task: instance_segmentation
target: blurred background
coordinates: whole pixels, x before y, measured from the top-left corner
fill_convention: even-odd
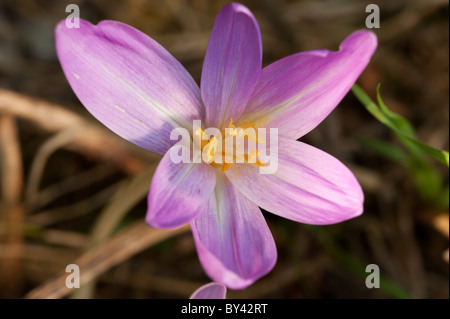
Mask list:
[[[159,42],[182,63],[198,82],[208,39],[216,14],[227,1],[189,0],[83,0],[0,0],[0,298],[187,298],[197,287],[210,281],[200,265],[189,228],[171,232],[153,230],[143,224],[146,208],[146,191],[159,158],[126,142],[109,132],[88,113],[74,95],[63,74],[56,56],[53,31],[57,22],[66,18],[66,5],[73,3],[79,5],[81,17],[95,23],[104,19],[118,20],[136,27]],[[316,227],[295,223],[264,212],[277,244],[279,259],[272,272],[247,289],[227,293],[230,298],[449,298],[448,233],[448,168],[429,157],[413,163],[392,132],[368,113],[360,102],[350,92],[332,114],[318,128],[301,139],[339,158],[355,173],[365,192],[365,213],[360,217],[337,225]],[[376,1],[380,9],[380,29],[373,29],[379,39],[379,46],[370,64],[357,83],[375,100],[377,83],[381,83],[381,95],[387,107],[411,121],[419,140],[436,148],[449,150],[449,4],[447,0],[399,0],[395,1]],[[322,48],[336,50],[340,42],[352,31],[365,28],[366,7],[371,1],[256,0],[243,2],[256,16],[262,32],[264,65],[299,51]],[[66,265],[75,263],[81,267],[82,284],[76,293],[65,287]],[[380,289],[368,289],[365,284],[368,264],[378,264],[382,278]]]

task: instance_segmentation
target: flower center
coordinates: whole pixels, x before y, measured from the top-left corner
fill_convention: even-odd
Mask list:
[[[224,172],[231,167],[235,163],[245,163],[254,164],[258,166],[264,166],[258,158],[260,151],[257,150],[257,145],[265,143],[265,137],[261,134],[253,123],[245,122],[237,128],[233,123],[233,119],[223,131],[218,131],[212,136],[207,134],[199,127],[195,133],[199,143],[203,160],[212,165],[219,168]]]

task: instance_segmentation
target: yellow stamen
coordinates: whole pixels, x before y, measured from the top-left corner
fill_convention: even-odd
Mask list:
[[[246,128],[250,127],[256,130],[257,130],[257,129],[254,124],[251,123],[246,121],[246,122],[243,123],[244,128]]]
[[[233,165],[233,163],[224,163],[222,166],[222,172],[225,172],[227,169]]]
[[[215,157],[218,145],[221,141],[215,136],[208,140],[208,137],[200,127],[195,133],[196,136],[200,136],[202,153],[205,154],[207,162],[211,163],[215,167],[221,167],[221,171],[224,172],[232,167],[236,161],[253,164],[259,166],[263,166],[265,165],[258,160],[259,152],[255,149],[251,149],[246,152],[246,154],[243,154],[243,159],[232,152],[227,154],[225,146],[221,153],[222,159],[222,163],[215,163],[213,159]],[[244,134],[246,128],[251,128],[257,131],[257,125],[249,122],[244,122],[240,127],[236,127],[233,123],[233,119],[231,119],[228,125],[225,129],[225,133],[224,137],[229,137],[243,134],[243,137],[258,143],[265,143],[265,141],[253,134],[249,134],[250,136]],[[238,148],[238,144],[234,149]]]
[[[215,152],[217,148],[219,140],[218,142],[218,140],[214,135],[210,140],[206,146],[207,161],[209,162],[214,158]]]

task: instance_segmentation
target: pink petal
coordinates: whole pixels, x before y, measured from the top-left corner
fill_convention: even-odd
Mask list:
[[[225,299],[226,297],[226,288],[224,285],[217,283],[213,282],[202,286],[195,291],[190,297],[190,299]]]
[[[340,44],[340,50],[336,52],[324,50],[307,51],[286,57],[271,64],[263,69],[255,90],[245,111],[242,121],[266,123],[263,126],[278,128],[281,135],[297,139],[315,128],[337,105],[347,93],[367,65],[377,46],[377,39],[374,33],[367,31],[356,31],[349,36]]]
[[[196,83],[179,62],[154,40],[130,26],[114,21],[103,21],[95,26],[81,19],[79,28],[67,28],[62,20],[56,28],[56,47],[58,56],[66,77],[75,93],[86,108],[103,124],[122,137],[145,149],[163,155],[174,142],[169,140],[170,133],[174,127],[191,127],[193,119],[200,119],[203,113],[200,91]]]
[[[277,256],[274,240],[259,208],[240,194],[226,179],[223,175],[218,175],[216,189],[208,204],[205,208],[191,223],[193,233],[200,261],[207,274],[215,281],[223,284],[233,289],[242,289],[248,286],[271,270],[275,264]]]
[[[306,144],[279,136],[278,170],[273,174],[264,175],[259,173],[259,167],[253,164],[234,165],[225,173],[231,182],[239,191],[256,204],[266,210],[283,217],[296,221],[309,224],[331,224],[340,222],[360,215],[363,210],[363,192],[358,182],[350,170],[343,164],[335,158],[324,152]]]
[[[148,208],[146,220],[149,225],[156,228],[174,228],[182,225],[193,219],[207,203],[214,189],[216,181],[216,171],[212,166],[204,163],[199,164],[191,163],[182,163],[174,164],[171,159],[169,150],[163,157],[156,170],[152,180],[148,197]]]
[[[206,118],[206,127],[213,127],[222,128],[228,125],[231,119],[237,119],[243,112],[256,83],[261,68],[262,54],[262,46],[258,24],[249,9],[240,4],[232,3],[223,6],[217,17],[209,41],[203,66],[201,81],[201,94],[205,104]]]

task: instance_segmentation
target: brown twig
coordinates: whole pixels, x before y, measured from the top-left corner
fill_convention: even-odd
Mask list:
[[[24,262],[24,269],[29,262],[34,262],[41,265],[41,267],[46,268],[50,267],[49,265],[53,265],[52,267],[59,267],[60,270],[62,265],[67,264],[72,260],[79,254],[79,250],[80,249],[66,246],[64,247],[58,247],[54,245],[48,245],[48,243],[42,244],[27,244],[27,243],[23,245],[23,253],[21,257]],[[6,245],[0,245],[0,260],[10,258],[10,254],[8,253]],[[47,274],[46,272],[43,273]]]
[[[163,230],[151,229],[143,222],[139,221],[134,224],[129,226],[108,241],[83,255],[73,262],[80,267],[80,286],[90,281],[114,266],[126,260],[137,253],[167,238],[180,234],[190,229],[188,225],[172,230]],[[62,298],[71,292],[71,289],[66,286],[65,282],[68,274],[63,271],[53,278],[28,293],[25,297],[32,299],[39,299],[44,298],[48,299],[57,298]]]
[[[114,171],[112,167],[101,164],[99,165],[80,173],[76,175],[70,176],[63,180],[55,183],[43,189],[36,195],[36,199],[33,203],[33,209],[39,208],[44,206],[58,198],[89,186],[90,185],[98,182],[111,175]]]
[[[14,296],[20,287],[21,270],[20,259],[22,252],[22,246],[23,238],[20,231],[24,216],[24,211],[20,201],[22,196],[23,182],[23,176],[22,159],[18,134],[14,118],[8,114],[0,115],[0,148],[1,160],[0,164],[1,190],[2,188],[0,207],[3,206],[0,212],[5,222],[7,232],[5,236],[6,247],[5,248],[9,258],[4,259],[0,266],[0,286],[2,286],[2,290],[1,294],[6,297]]]
[[[36,200],[37,196],[41,179],[44,173],[45,167],[49,157],[57,150],[70,143],[82,129],[82,126],[76,126],[62,131],[48,139],[39,149],[34,159],[30,169],[30,173],[25,191],[25,203],[28,209]]]
[[[149,186],[157,165],[155,164],[146,171],[132,178],[119,189],[106,207],[102,211],[96,220],[89,235],[89,239],[84,251],[88,251],[106,240],[113,232],[124,217],[131,209],[134,206],[145,197],[148,192]],[[90,299],[95,291],[96,282],[94,280],[78,289],[71,295],[71,298],[76,299]]]
[[[26,223],[22,223],[20,232],[26,237],[40,240],[44,243],[55,245],[79,248],[85,247],[87,241],[87,237],[83,234],[76,232],[64,230],[52,229],[43,229]],[[0,223],[0,237],[8,233],[8,226],[4,223]],[[4,258],[8,253],[3,254],[3,252],[0,252],[0,258]],[[22,256],[23,260],[26,256]]]
[[[22,196],[23,182],[23,173],[21,153],[17,129],[14,118],[10,114],[0,115],[0,140],[1,168],[2,197],[4,201],[13,202],[19,202]]]
[[[117,165],[124,171],[128,173],[134,174],[141,171],[146,168],[148,163],[160,157],[147,152],[142,152],[117,136],[105,129],[88,121],[81,116],[59,105],[54,104],[6,90],[0,88],[0,113],[9,113],[32,122],[47,131],[54,133],[77,127],[84,127],[66,147],[81,153],[87,157],[103,160],[108,160]]]
[[[79,217],[87,214],[104,205],[119,187],[122,182],[118,182],[86,198],[74,203],[70,204],[39,212],[28,217],[26,221],[32,224],[41,226],[41,227]]]

